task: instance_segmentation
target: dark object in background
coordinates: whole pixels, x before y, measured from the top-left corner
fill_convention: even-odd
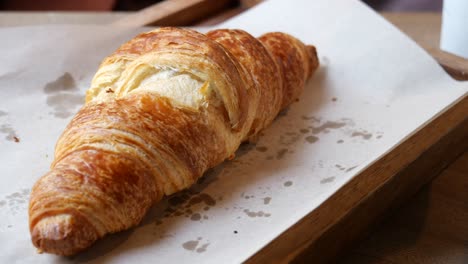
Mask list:
[[[364,0],[368,5],[375,9],[379,11],[390,11],[394,12],[411,11],[442,11],[442,0]]]
[[[164,1],[162,0],[117,0],[115,5],[114,7],[114,11],[136,11],[144,8],[159,2]]]
[[[24,11],[108,11],[112,10],[115,4],[116,0],[0,0],[1,8],[5,10]]]
[[[120,11],[134,11],[142,9],[163,0],[0,0],[0,9],[9,10],[38,11],[109,11],[113,10]],[[361,0],[373,8],[379,11],[442,11],[442,0]],[[238,2],[261,2],[258,0],[244,0]]]
[[[156,3],[163,1],[164,0],[0,0],[0,9],[4,10],[23,11],[136,11],[144,8]]]

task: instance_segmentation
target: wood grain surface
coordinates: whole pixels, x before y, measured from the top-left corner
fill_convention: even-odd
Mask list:
[[[153,5],[113,22],[111,24],[118,26],[135,27],[155,25],[162,26],[184,26],[189,25],[203,18],[214,14],[221,11],[234,4],[234,1],[230,0],[166,0]]]
[[[411,197],[414,193],[433,178],[446,190],[451,188],[453,184],[440,181],[438,176],[442,170],[448,166],[452,160],[464,155],[468,146],[468,119],[465,118],[461,125],[456,127],[435,144],[430,147],[418,158],[394,176],[359,205],[348,215],[340,221],[300,254],[295,260],[296,263],[306,263],[312,260],[316,263],[323,263],[340,259],[344,263],[348,263],[349,255],[353,255],[352,259],[357,260],[360,255],[364,256],[361,261],[372,261],[365,258],[376,257],[380,260],[379,252],[366,251],[369,245],[377,247],[381,250],[385,250],[387,246],[393,244],[400,245],[400,251],[394,254],[409,254],[414,251],[415,255],[424,255],[428,253],[423,250],[410,249],[415,245],[414,241],[406,241],[407,237],[403,236],[397,237],[392,231],[388,233],[389,226],[381,226],[382,221],[390,223],[391,229],[413,229],[415,240],[419,234],[418,241],[422,243],[434,243],[425,239],[432,238],[426,230],[418,229],[427,220],[424,211],[429,205]],[[458,243],[454,249],[458,255],[468,254],[467,244],[463,245],[463,240],[468,241],[468,232],[460,232],[459,226],[468,221],[459,221],[457,225],[444,225],[447,232],[460,234]],[[374,230],[378,230],[373,240],[379,240],[380,244],[368,238],[363,244],[356,249],[351,250],[350,254],[343,254],[347,249],[352,247],[356,241],[365,237]],[[460,177],[449,179],[462,185],[453,191],[454,196],[460,199],[466,197],[467,187],[466,182],[460,182]],[[445,216],[466,219],[468,213],[460,214],[461,207]],[[411,203],[413,208],[417,208],[421,214],[414,214],[404,209],[399,209],[399,205],[405,207]],[[431,209],[436,215],[441,209],[445,212],[447,208],[442,208],[436,203],[430,203]],[[441,116],[429,126],[438,126],[442,124],[447,116]],[[460,111],[468,111],[468,98],[465,98],[465,102],[460,105]],[[409,260],[405,262],[399,261],[394,263],[439,263],[437,262],[414,262]],[[465,203],[465,208],[467,200],[460,200],[453,205]],[[433,244],[434,250],[439,246],[444,247],[444,244]],[[430,190],[426,190],[429,194],[433,194]],[[398,221],[391,220],[398,217]],[[444,257],[442,254],[437,257]],[[435,131],[425,131],[431,133]],[[467,176],[468,171],[464,171]]]
[[[465,151],[461,156],[430,183],[386,218],[382,223],[361,242],[340,257],[339,264],[354,264],[360,263],[364,264],[391,263],[440,263],[461,264],[468,263],[468,152]]]

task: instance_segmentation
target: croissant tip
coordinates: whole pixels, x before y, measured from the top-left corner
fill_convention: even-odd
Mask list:
[[[70,214],[60,214],[58,215],[45,217],[35,224],[31,232],[32,240],[33,243],[37,248],[39,252],[51,253],[64,256],[68,256],[73,255],[84,249],[93,243],[98,238],[95,232],[87,222],[80,221],[77,218]]]
[[[311,68],[310,66],[309,78],[319,66],[320,63],[319,60],[317,53],[316,47],[312,45],[306,45],[309,57]]]

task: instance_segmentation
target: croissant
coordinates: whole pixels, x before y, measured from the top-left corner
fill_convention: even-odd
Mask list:
[[[119,48],[102,62],[86,94],[86,102],[68,125],[57,142],[51,170],[37,181],[32,189],[29,206],[29,224],[32,241],[38,251],[62,255],[73,255],[83,250],[107,234],[118,232],[137,225],[151,206],[166,196],[189,187],[209,169],[232,157],[241,143],[253,138],[272,121],[279,112],[300,96],[306,81],[319,66],[315,47],[306,45],[286,33],[268,33],[256,39],[244,31],[221,29],[202,34],[192,30],[167,27],[140,34]]]

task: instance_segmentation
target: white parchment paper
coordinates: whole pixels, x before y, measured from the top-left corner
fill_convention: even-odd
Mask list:
[[[317,47],[322,66],[307,86],[299,102],[295,103],[269,127],[256,145],[245,145],[238,151],[236,160],[222,164],[206,174],[202,181],[189,190],[163,201],[151,210],[139,227],[107,237],[97,243],[89,250],[70,259],[36,252],[30,241],[27,211],[30,188],[38,178],[48,170],[56,140],[83,101],[84,93],[101,60],[124,42],[145,29],[126,29],[103,26],[43,26],[0,29],[0,263],[66,263],[71,262],[102,263],[239,263],[246,259],[323,202],[339,188],[362,170],[467,93],[467,84],[453,81],[430,56],[383,19],[359,2],[346,0],[293,1],[268,1],[218,27],[242,28],[256,35],[270,31],[285,31]]]

